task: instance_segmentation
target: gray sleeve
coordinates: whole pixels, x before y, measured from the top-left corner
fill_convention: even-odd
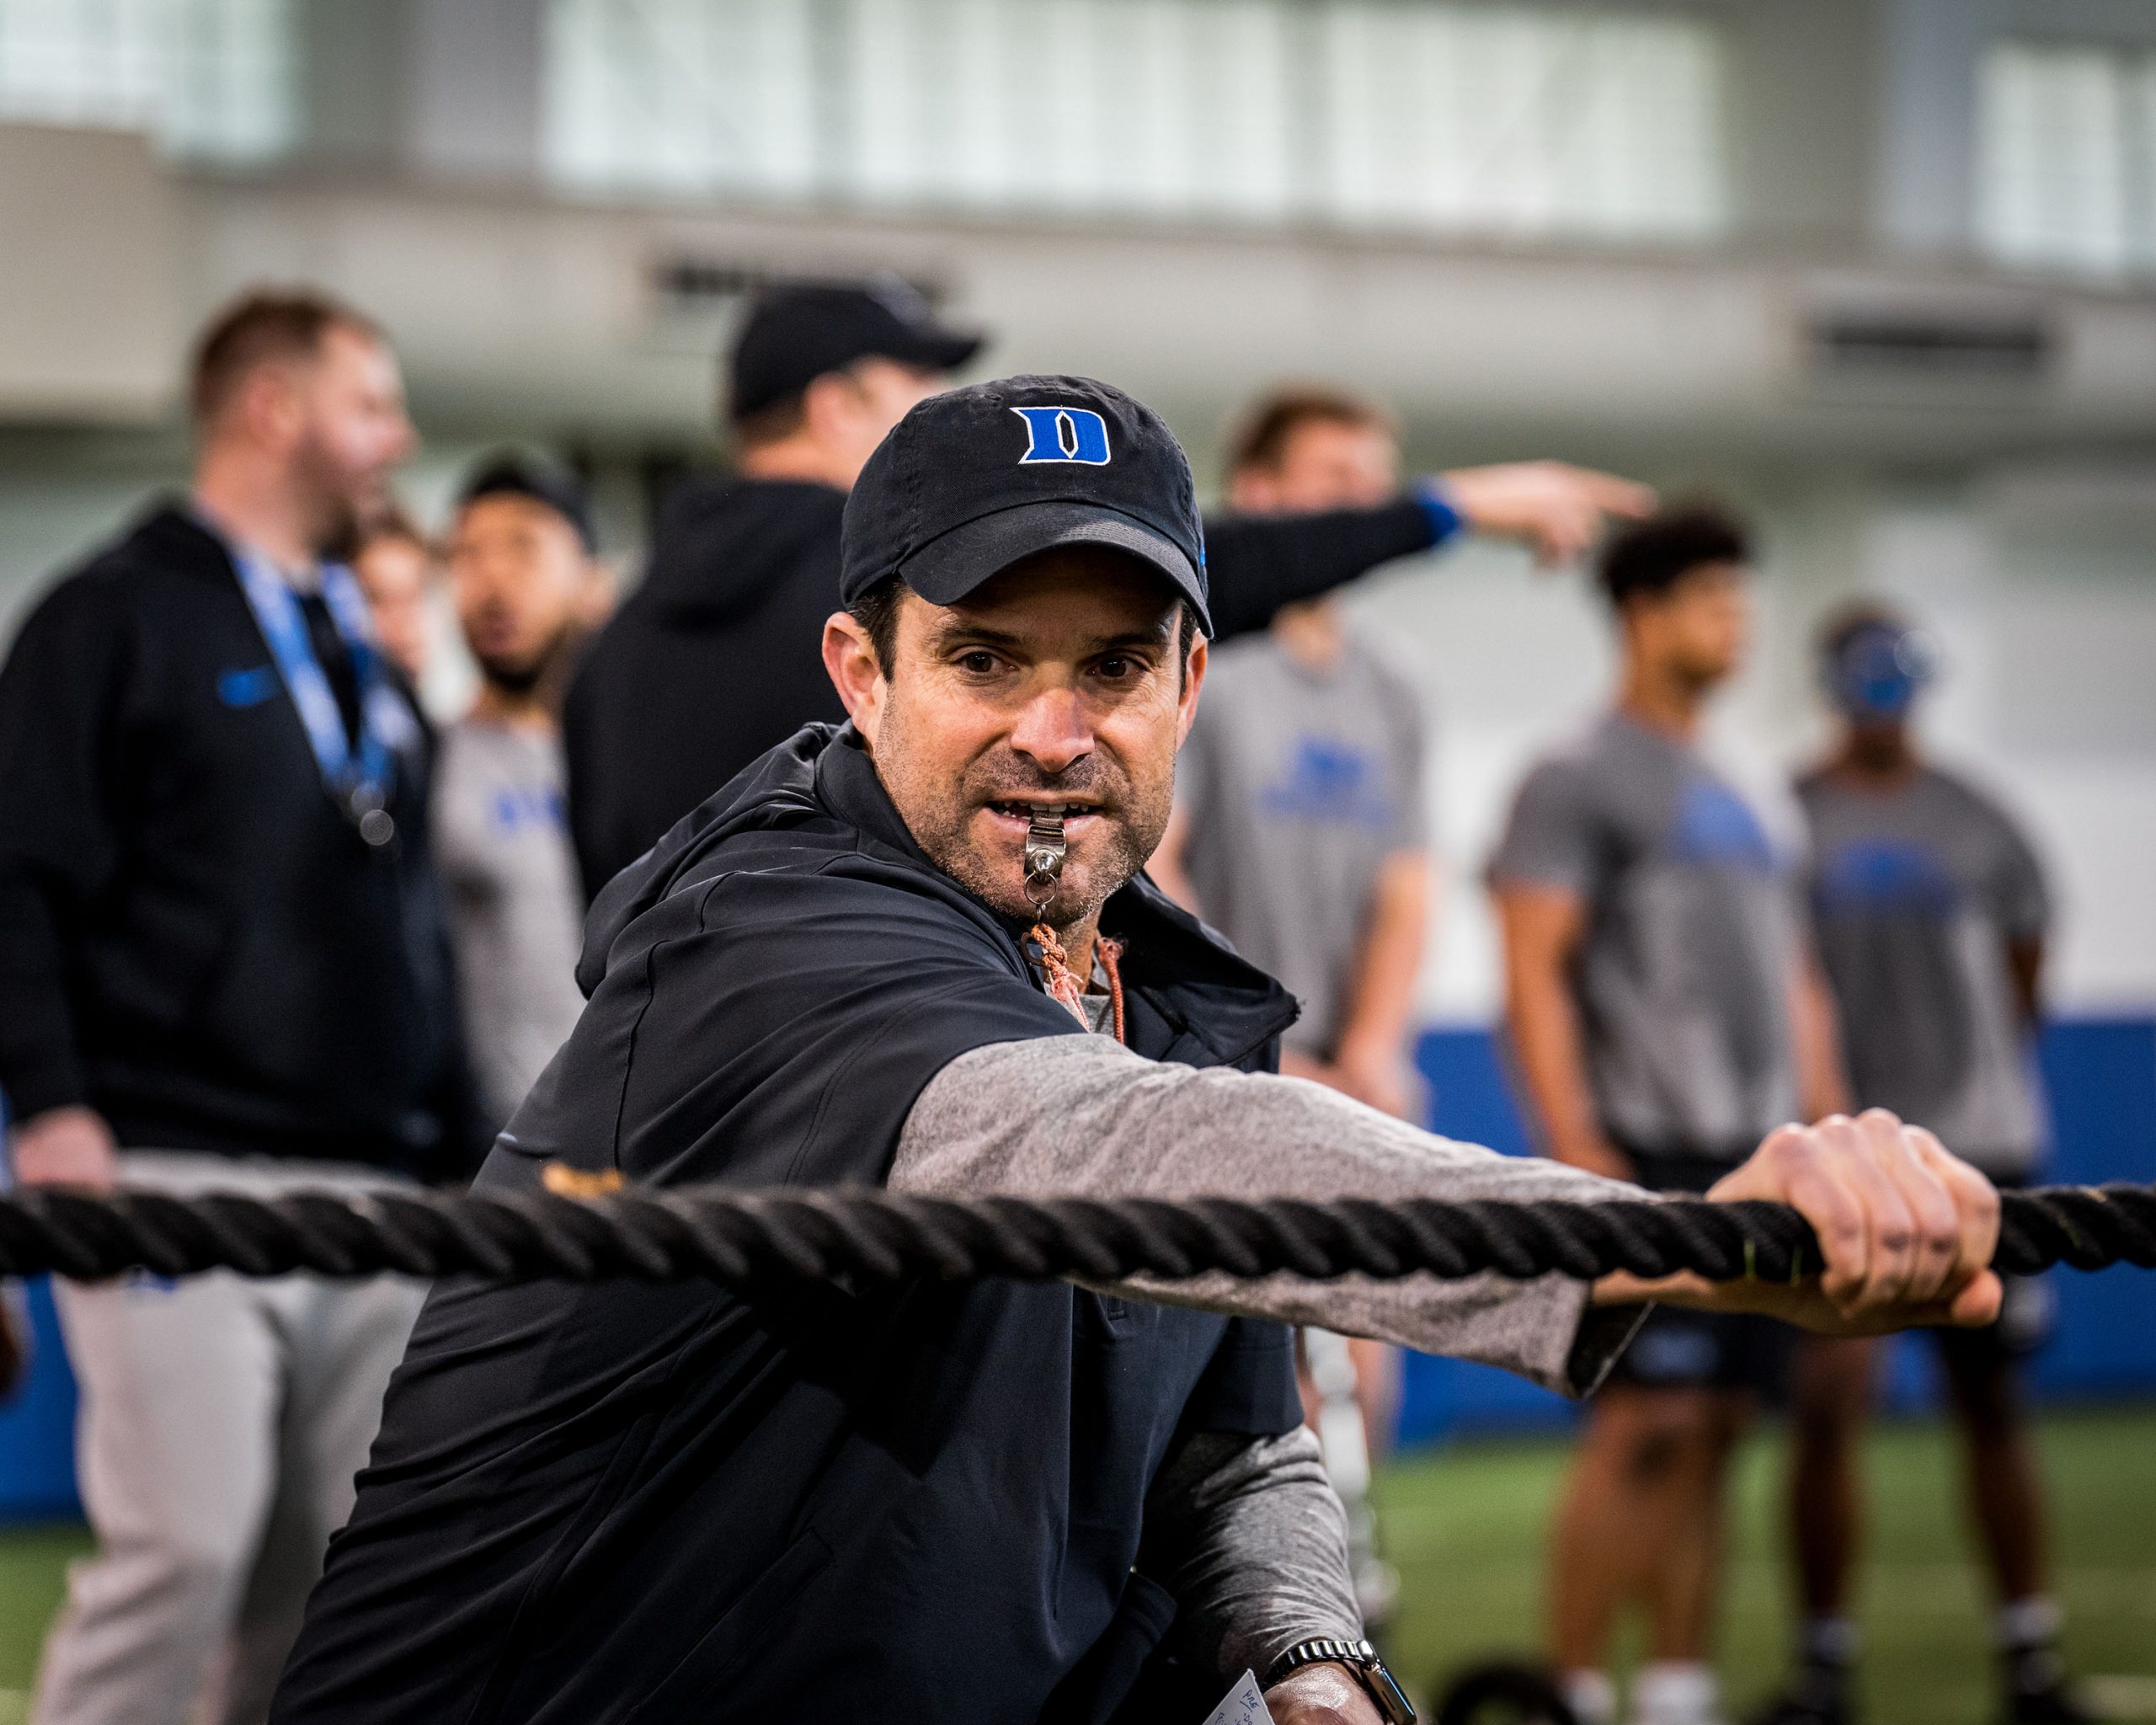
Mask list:
[[[1184,1198],[1227,1194],[1308,1198],[1564,1199],[1587,1203],[1645,1197],[1638,1188],[1538,1158],[1513,1158],[1423,1132],[1310,1081],[1148,1060],[1103,1037],[1051,1037],[978,1048],[952,1060],[926,1088],[908,1115],[889,1182],[894,1191]],[[1508,1368],[1550,1388],[1576,1394],[1593,1386],[1631,1327],[1583,1326],[1588,1284],[1557,1274],[1521,1282],[1488,1274],[1453,1280],[1421,1274],[1385,1282],[1360,1276],[1321,1282],[1283,1274],[1240,1282],[1223,1273],[1168,1284],[1141,1279],[1130,1290],[1155,1300],[1326,1327]]]
[[[1202,698],[1190,729],[1176,757],[1175,799],[1194,825],[1204,820],[1209,812],[1209,801],[1217,790],[1216,734],[1218,728],[1218,702]]]
[[[2035,940],[2045,935],[2052,919],[2052,907],[2045,873],[2034,848],[2019,825],[2002,811],[1996,811],[2001,831],[2001,860],[1994,888],[1999,925],[2011,940]]]
[[[1324,1468],[1316,1438],[1299,1425],[1283,1435],[1253,1438],[1222,1433],[1193,1433],[1169,1455],[1148,1495],[1139,1567],[1174,1594],[1178,1606],[1173,1634],[1184,1653],[1209,1664],[1226,1682],[1247,1668],[1262,1676],[1288,1648],[1316,1637],[1358,1640],[1364,1631],[1353,1588],[1344,1512]]]
[[[1573,763],[1545,761],[1529,775],[1515,799],[1504,831],[1489,868],[1492,884],[1542,886],[1566,889],[1584,897],[1592,894],[1595,873],[1594,824],[1585,776]]]
[[[1387,670],[1383,686],[1398,780],[1396,809],[1388,838],[1388,848],[1395,852],[1428,849],[1433,841],[1426,779],[1428,716],[1416,690],[1406,679]]]

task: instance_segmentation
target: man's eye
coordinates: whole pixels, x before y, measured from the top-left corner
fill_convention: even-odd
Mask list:
[[[1111,680],[1121,680],[1137,674],[1140,668],[1135,660],[1126,655],[1108,655],[1097,662],[1096,671],[1097,675]]]
[[[992,673],[997,665],[994,655],[984,650],[975,650],[962,654],[958,661],[961,669],[969,674],[984,676]]]

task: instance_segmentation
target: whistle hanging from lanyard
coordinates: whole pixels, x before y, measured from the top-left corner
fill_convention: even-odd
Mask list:
[[[1064,819],[1060,813],[1034,814],[1029,825],[1023,851],[1024,875],[1023,889],[1028,903],[1038,912],[1044,912],[1055,897],[1067,852]]]

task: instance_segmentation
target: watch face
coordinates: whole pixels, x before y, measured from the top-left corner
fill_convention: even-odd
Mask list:
[[[1414,1725],[1417,1717],[1413,1706],[1382,1663],[1374,1662],[1364,1669],[1364,1674],[1368,1688],[1390,1725]]]

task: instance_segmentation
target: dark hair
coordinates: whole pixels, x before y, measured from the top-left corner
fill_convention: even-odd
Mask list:
[[[427,535],[400,505],[392,504],[385,512],[367,522],[356,537],[352,553],[355,558],[376,544],[407,542],[432,555],[434,547]]]
[[[879,667],[887,679],[893,674],[902,585],[901,578],[891,574],[875,583],[848,608],[849,613],[870,637]]]
[[[455,505],[460,513],[485,498],[507,495],[536,502],[558,515],[572,527],[586,554],[595,553],[597,542],[589,504],[582,484],[574,473],[552,462],[511,450],[487,458],[464,482]]]
[[[248,378],[264,364],[315,359],[331,330],[344,329],[375,341],[383,339],[379,327],[359,312],[328,295],[310,290],[253,291],[232,302],[210,323],[198,340],[190,371],[189,397],[193,420],[198,427],[211,422],[229,403]]]
[[[1726,513],[1711,505],[1696,504],[1667,510],[1621,531],[1604,547],[1599,563],[1599,581],[1612,603],[1620,607],[1635,595],[1663,595],[1689,573],[1711,563],[1744,563],[1751,555],[1750,538],[1743,526]]]
[[[1844,604],[1829,612],[1818,626],[1815,642],[1817,656],[1823,662],[1833,661],[1856,633],[1870,628],[1885,628],[1903,634],[1914,627],[1908,616],[1885,601],[1870,598],[1860,598]]]
[[[1229,440],[1229,462],[1230,473],[1277,469],[1295,432],[1310,424],[1338,425],[1397,436],[1399,427],[1396,417],[1378,402],[1349,391],[1323,384],[1293,384],[1281,387],[1257,400],[1239,420]]]
[[[887,679],[893,674],[903,583],[900,576],[887,576],[866,590],[847,611],[870,637],[879,667]],[[1186,601],[1180,601],[1177,639],[1179,662],[1186,665],[1198,631],[1197,611]]]
[[[782,441],[802,430],[806,422],[806,390],[782,397],[742,414],[728,414],[736,447],[748,451]]]

